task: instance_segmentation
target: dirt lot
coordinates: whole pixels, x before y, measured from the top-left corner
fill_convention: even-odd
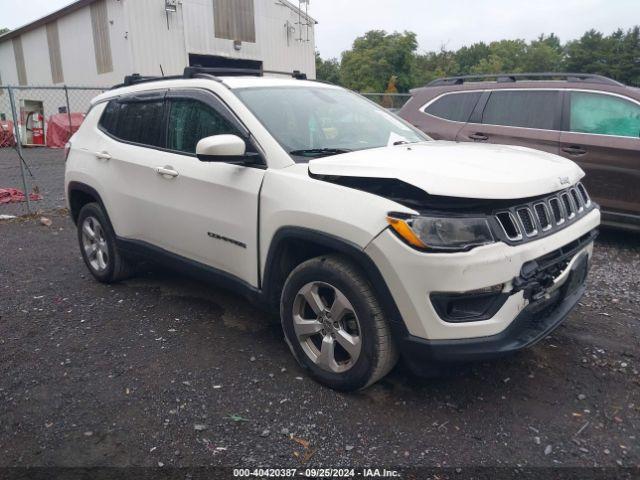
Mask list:
[[[41,200],[32,202],[33,211],[40,211],[61,208],[65,206],[64,187],[64,149],[38,148],[25,148],[22,153],[26,164],[25,173],[30,191],[36,191],[42,196]],[[19,156],[14,148],[0,148],[0,189],[9,188],[15,188],[22,191],[23,187]],[[7,204],[0,205],[0,215],[23,215],[28,213],[27,205],[23,203]]]
[[[311,465],[334,466],[511,466],[638,467],[640,463],[640,319],[640,237],[606,232],[598,242],[587,295],[565,325],[536,347],[509,359],[478,365],[447,379],[419,380],[400,365],[385,380],[363,392],[349,395],[333,392],[309,380],[291,358],[277,323],[234,295],[155,267],[137,278],[115,286],[100,285],[90,278],[80,258],[72,222],[64,215],[54,213],[52,227],[44,227],[36,220],[0,221],[0,466],[294,466]]]

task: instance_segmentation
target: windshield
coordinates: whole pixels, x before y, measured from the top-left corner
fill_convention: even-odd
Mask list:
[[[242,88],[234,91],[266,128],[295,160],[301,162],[318,157],[397,144],[425,141],[428,137],[388,112],[356,94],[343,89],[322,87]]]

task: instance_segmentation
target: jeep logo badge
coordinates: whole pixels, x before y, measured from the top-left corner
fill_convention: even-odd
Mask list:
[[[567,176],[563,177],[558,177],[559,179],[560,185],[566,185],[570,184],[570,182],[569,177],[565,177]]]

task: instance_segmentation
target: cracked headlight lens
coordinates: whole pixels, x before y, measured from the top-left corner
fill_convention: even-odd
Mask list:
[[[447,251],[461,251],[496,242],[486,217],[450,217],[428,216],[416,216],[402,217],[389,214],[387,220],[392,229],[406,242],[413,247],[424,250]]]

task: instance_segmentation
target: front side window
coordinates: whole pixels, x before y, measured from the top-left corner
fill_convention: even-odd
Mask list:
[[[111,135],[121,140],[147,146],[160,147],[164,146],[163,120],[164,116],[164,104],[163,100],[127,102],[121,102],[117,100],[112,100],[107,105],[100,121],[100,127]]]
[[[560,95],[559,91],[550,91],[542,90],[538,91],[516,90],[517,91],[493,91],[490,96],[485,107],[482,118],[483,124],[551,130],[556,130],[556,123]]]
[[[460,122],[467,122],[469,119],[476,105],[483,92],[469,92],[467,93],[457,93],[447,94],[441,97],[432,103],[425,109],[425,113],[448,120]]]
[[[631,102],[616,96],[584,92],[571,92],[570,132],[621,136],[638,138],[640,134],[640,105]]]
[[[401,143],[410,143],[429,140],[429,138],[397,117],[356,94],[340,88],[299,86],[295,87],[247,88],[235,90],[238,96],[286,151],[290,153],[295,161],[303,162],[312,157],[324,156],[353,151],[380,147]]]
[[[191,154],[195,154],[197,143],[202,139],[209,136],[224,134],[231,134],[238,135],[238,131],[224,118],[212,108],[201,102],[191,99],[172,99],[169,117],[167,149]]]

